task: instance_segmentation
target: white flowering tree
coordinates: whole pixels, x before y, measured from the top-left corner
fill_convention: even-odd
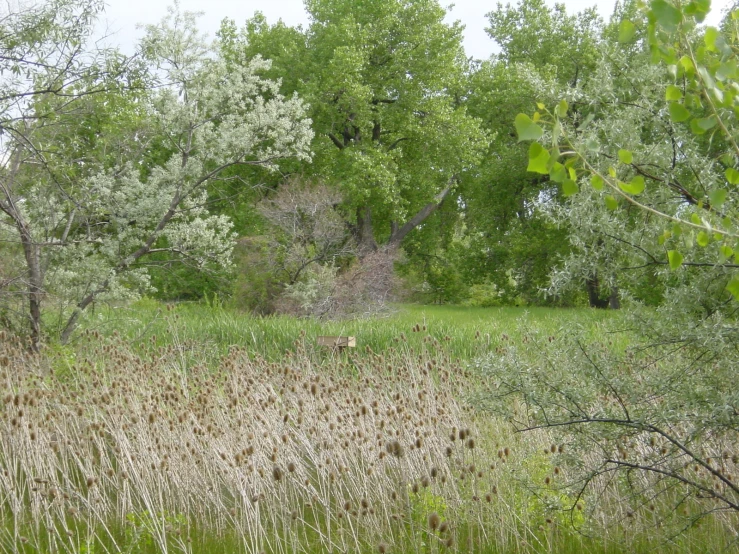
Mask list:
[[[159,26],[147,26],[136,68],[132,61],[105,56],[103,62],[114,69],[104,73],[97,68],[100,55],[83,50],[92,19],[89,14],[80,25],[71,57],[80,68],[82,78],[70,79],[64,67],[40,65],[31,47],[24,68],[38,93],[28,102],[19,103],[3,144],[6,161],[0,181],[3,236],[20,245],[26,263],[25,292],[28,296],[32,344],[37,347],[41,338],[41,304],[50,297],[60,301],[62,343],[70,338],[83,311],[96,301],[134,297],[148,286],[147,256],[166,251],[198,267],[229,264],[234,239],[229,218],[209,214],[206,186],[227,169],[241,164],[271,168],[284,157],[308,158],[312,132],[301,100],[280,96],[277,83],[259,76],[270,64],[259,57],[227,65],[197,32],[194,15],[172,10]],[[59,35],[44,37],[50,49],[61,50]],[[62,19],[56,23],[63,31],[70,21]],[[29,32],[29,44],[39,39]],[[72,13],[81,6],[69,3]],[[49,91],[58,80],[61,84]]]

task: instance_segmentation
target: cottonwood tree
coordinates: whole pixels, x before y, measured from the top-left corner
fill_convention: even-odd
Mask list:
[[[316,135],[312,145],[315,163],[303,170],[341,188],[361,254],[374,251],[381,245],[396,249],[409,233],[423,223],[454,190],[459,176],[477,163],[487,142],[477,120],[466,113],[463,91],[468,67],[462,46],[462,26],[444,23],[445,12],[436,1],[373,0],[359,3],[346,0],[310,0],[305,3],[312,23],[306,28],[289,28],[280,22],[272,26],[259,14],[238,31],[233,23],[225,23],[220,33],[226,55],[263,55],[273,60],[270,76],[281,79],[283,94],[297,92],[308,101]]]
[[[676,3],[653,0],[642,18],[625,19],[618,24],[618,45],[613,45],[592,86],[603,92],[577,99],[584,105],[574,112],[566,98],[550,108],[542,103],[533,114],[518,114],[515,123],[519,137],[530,142],[528,169],[558,182],[569,201],[552,216],[566,220],[572,229],[576,255],[555,276],[558,285],[580,276],[589,250],[578,245],[588,243],[597,232],[611,237],[612,261],[622,266],[624,273],[649,267],[663,292],[664,302],[654,310],[634,306],[629,322],[631,349],[613,345],[614,337],[583,338],[573,329],[564,329],[561,337],[532,337],[526,348],[507,348],[504,357],[482,363],[491,377],[487,400],[504,412],[522,429],[546,428],[559,431],[569,444],[562,457],[574,471],[566,487],[573,493],[572,510],[593,484],[599,489],[618,487],[629,492],[630,505],[609,511],[625,519],[637,510],[661,524],[671,520],[685,528],[706,515],[739,511],[739,487],[735,476],[739,465],[739,392],[734,385],[737,368],[739,276],[739,219],[737,209],[739,174],[738,68],[739,12],[731,12],[721,29],[699,27],[709,8],[702,2]],[[620,64],[629,94],[608,94],[617,73],[610,70],[613,62]],[[526,410],[510,409],[511,395],[522,398]]]
[[[520,143],[511,128],[511,114],[530,110],[539,102],[550,103],[564,96],[569,98],[581,96],[591,80],[602,53],[601,44],[604,40],[604,23],[593,8],[569,15],[563,5],[548,6],[541,0],[521,0],[515,4],[500,4],[487,15],[489,24],[485,31],[498,47],[496,54],[479,65],[472,75],[468,108],[470,113],[480,118],[492,137],[488,155],[484,157],[476,172],[467,174],[462,187],[468,243],[465,257],[467,272],[472,280],[492,280],[504,298],[520,298],[536,302],[543,302],[541,291],[546,288],[551,270],[569,249],[566,227],[553,225],[536,207],[542,204],[559,204],[563,199],[556,186],[547,176],[526,172],[528,145]],[[598,300],[597,287],[589,287],[589,292]],[[561,290],[557,298],[568,297]]]
[[[159,26],[148,26],[139,53],[152,86],[146,93],[121,101],[129,88],[127,81],[138,77],[125,70],[113,80],[120,85],[120,96],[107,89],[108,99],[91,107],[81,101],[99,91],[101,80],[85,46],[93,20],[90,9],[79,20],[78,35],[67,42],[65,32],[78,29],[52,11],[55,32],[43,38],[55,61],[68,43],[74,45],[74,61],[87,78],[74,80],[67,71],[71,64],[50,65],[34,57],[39,35],[29,32],[28,60],[33,101],[23,105],[13,119],[13,131],[4,144],[8,160],[3,169],[2,189],[7,231],[23,245],[29,277],[31,341],[36,348],[41,340],[41,302],[52,295],[67,303],[60,338],[68,341],[82,314],[94,301],[134,296],[148,284],[146,258],[156,252],[170,252],[200,267],[228,264],[234,240],[228,217],[209,215],[205,187],[225,170],[238,165],[274,167],[278,160],[291,156],[307,160],[312,135],[302,102],[297,97],[283,98],[276,83],[260,76],[270,65],[257,56],[231,68],[198,33],[194,15],[172,10]],[[82,158],[69,155],[81,146],[73,140],[49,140],[57,134],[72,137],[90,135],[97,147]],[[115,123],[123,119],[132,122],[121,131],[113,127],[95,127],[101,120]],[[36,16],[24,16],[17,20],[34,22]],[[88,118],[91,109],[105,115]],[[57,118],[63,110],[69,117]]]

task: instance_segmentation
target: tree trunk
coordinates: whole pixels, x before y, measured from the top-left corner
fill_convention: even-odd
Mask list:
[[[414,229],[422,223],[440,206],[451,191],[455,177],[452,177],[445,189],[435,196],[434,200],[423,207],[403,225],[399,226],[396,222],[392,222],[391,233],[390,237],[388,241],[388,246],[392,248],[397,248],[410,231]]]
[[[589,303],[590,307],[601,309],[620,309],[620,301],[618,287],[614,286],[611,289],[609,297],[606,299],[601,299],[601,288],[599,278],[596,271],[593,275],[586,280],[586,288],[588,293]]]
[[[34,242],[30,232],[26,229],[19,229],[22,245],[27,266],[29,312],[30,334],[30,347],[35,352],[39,352],[42,335],[41,324],[41,309],[43,294],[43,272],[41,266],[40,253],[38,245]]]
[[[15,183],[15,179],[20,169],[23,147],[17,147],[12,153],[8,164],[6,178],[0,185],[3,197],[0,201],[0,210],[12,220],[18,232],[26,263],[28,300],[29,304],[30,344],[30,349],[38,353],[42,337],[41,320],[41,310],[43,295],[44,274],[41,262],[41,254],[39,246],[34,239],[33,234],[21,211],[16,206],[12,193]]]
[[[374,237],[374,233],[372,220],[371,209],[369,206],[357,207],[357,217],[356,236],[359,256],[363,257],[373,252],[377,251],[378,247],[377,243]]]
[[[613,310],[617,310],[621,308],[619,293],[619,290],[617,286],[612,286],[611,293],[609,299],[609,308]]]

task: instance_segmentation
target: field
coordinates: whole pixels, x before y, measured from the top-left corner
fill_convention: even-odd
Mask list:
[[[619,315],[587,310],[503,309],[403,306],[388,318],[337,323],[279,318],[254,319],[218,306],[200,304],[169,306],[147,301],[130,307],[94,313],[77,339],[69,347],[49,346],[40,356],[29,355],[14,338],[4,335],[0,341],[0,363],[5,389],[0,430],[1,552],[266,552],[471,552],[514,553],[728,552],[737,547],[737,516],[718,512],[690,525],[659,505],[632,509],[618,484],[608,484],[580,496],[570,487],[574,469],[567,437],[544,430],[516,434],[507,422],[479,408],[476,399],[488,384],[473,361],[505,353],[510,345],[537,348],[530,337],[541,336],[555,342],[564,330],[580,329],[584,336],[608,336],[611,349],[625,349],[630,337],[609,331],[620,327]],[[317,335],[356,335],[358,348],[339,351],[316,347]]]

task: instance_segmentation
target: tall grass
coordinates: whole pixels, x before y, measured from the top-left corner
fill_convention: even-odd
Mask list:
[[[192,303],[165,305],[149,300],[143,300],[129,307],[102,310],[88,316],[86,327],[98,330],[109,336],[116,332],[135,346],[145,347],[153,336],[159,344],[174,343],[184,352],[191,350],[208,351],[214,356],[223,355],[232,345],[244,348],[247,352],[276,362],[294,347],[295,340],[305,333],[308,349],[319,335],[355,336],[359,347],[381,352],[397,345],[400,337],[404,335],[410,346],[418,348],[428,333],[440,340],[445,339],[446,349],[454,359],[470,360],[493,351],[500,346],[502,337],[519,338],[529,325],[553,334],[575,326],[584,328],[595,334],[602,332],[602,324],[620,316],[609,312],[584,309],[512,308],[471,308],[452,306],[403,305],[384,317],[338,321],[322,321],[284,316],[257,317],[224,308],[216,304]]]
[[[477,412],[464,401],[479,383],[458,359],[463,347],[472,353],[496,348],[519,334],[512,318],[454,324],[434,319],[440,312],[414,313],[371,323],[359,337],[375,336],[355,351],[339,353],[314,349],[313,333],[352,330],[284,320],[250,320],[214,310],[179,307],[152,320],[120,327],[117,336],[107,338],[95,331],[82,333],[74,349],[56,349],[33,357],[11,338],[0,335],[0,375],[5,387],[0,425],[0,550],[7,552],[392,552],[430,553],[453,552],[720,552],[730,544],[733,521],[717,517],[673,541],[654,531],[654,518],[619,522],[589,498],[576,499],[566,490],[567,468],[560,465],[555,438],[542,432],[516,436],[505,422]],[[260,332],[265,342],[231,341],[249,327]],[[234,326],[216,340],[217,322],[230,318]],[[569,312],[540,323],[558,329]],[[123,336],[139,332],[135,348]],[[394,337],[387,334],[393,329],[405,329]]]

